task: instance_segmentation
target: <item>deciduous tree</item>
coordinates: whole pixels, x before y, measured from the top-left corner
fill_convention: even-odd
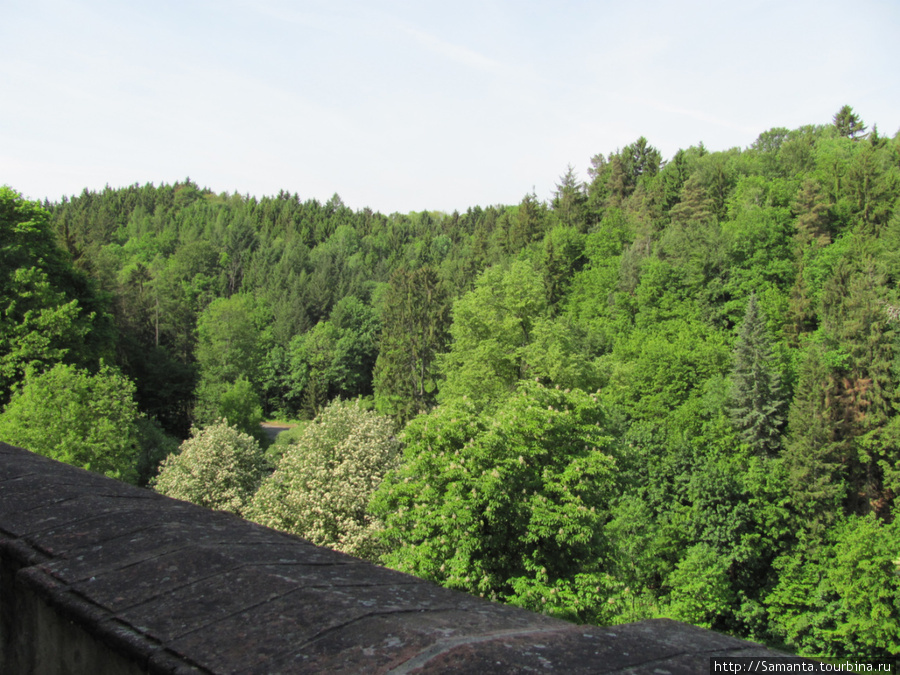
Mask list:
[[[0,439],[51,458],[129,482],[137,482],[138,436],[137,422],[140,417],[134,400],[135,389],[133,384],[116,370],[104,365],[96,375],[67,364],[58,364],[44,373],[31,372],[14,395],[0,417]]]
[[[399,456],[399,446],[389,419],[362,407],[358,400],[353,402],[334,400],[307,427],[296,442],[288,446],[275,472],[263,482],[247,512],[247,517],[262,524],[299,535],[317,544],[373,560],[381,550],[376,537],[382,522],[367,512],[369,498],[387,471],[395,467]]]
[[[413,420],[405,430],[404,464],[387,478],[373,498],[372,511],[386,522],[385,536],[389,551],[383,559],[388,565],[447,586],[585,620],[603,615],[604,562],[609,550],[602,528],[612,496],[617,491],[614,455],[619,453],[606,413],[594,397],[577,390],[565,391],[526,381],[488,417],[469,400],[457,399]]]
[[[160,466],[160,474],[150,483],[156,491],[171,497],[187,501],[210,508],[239,514],[243,512],[259,485],[266,466],[265,456],[256,440],[222,420],[203,429],[194,429],[191,438],[182,443],[179,452],[168,457]]]

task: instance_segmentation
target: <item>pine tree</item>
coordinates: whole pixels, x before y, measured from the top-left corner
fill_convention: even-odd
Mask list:
[[[803,337],[813,332],[818,324],[818,318],[810,291],[805,262],[801,257],[798,268],[796,279],[790,291],[790,296],[787,313],[787,320],[784,329],[788,344],[793,347],[799,347]]]
[[[835,411],[837,437],[846,444],[845,475],[848,485],[847,512],[863,514],[874,508],[882,516],[886,516],[894,496],[883,484],[882,465],[896,460],[897,452],[890,426],[898,406],[896,367],[896,331],[885,301],[892,296],[889,280],[881,275],[875,263],[870,244],[861,240],[837,266],[823,289],[822,304],[822,330],[844,356],[839,367],[834,369],[828,391],[830,405]]]
[[[785,400],[781,385],[780,374],[774,366],[771,342],[766,330],[765,317],[757,302],[756,297],[751,295],[733,354],[734,362],[729,407],[729,412],[732,422],[742,439],[754,452],[762,454],[775,452],[780,446],[780,433],[784,420]]]
[[[560,178],[560,183],[556,185],[556,190],[552,202],[552,206],[557,216],[563,224],[585,231],[584,211],[587,198],[585,186],[577,180],[573,167],[569,164],[566,174]]]
[[[673,223],[685,224],[713,219],[713,205],[707,194],[699,175],[695,173],[684,182],[681,192],[680,201],[671,208],[670,215]]]

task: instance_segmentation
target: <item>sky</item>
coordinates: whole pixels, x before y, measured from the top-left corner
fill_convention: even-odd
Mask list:
[[[643,136],[668,159],[679,149],[702,143],[712,151],[747,147],[766,129],[829,123],[844,103],[884,136],[900,132],[900,2],[889,0],[624,1],[444,0],[193,0],[142,2],[99,0],[4,0],[0,36],[0,180],[30,199],[55,201],[88,190],[191,179],[202,187],[260,197],[286,191],[325,202],[336,192],[351,209],[369,208],[385,213],[429,210],[450,212],[476,206],[518,203],[528,192],[548,201],[569,166],[585,181],[592,156],[616,151]]]

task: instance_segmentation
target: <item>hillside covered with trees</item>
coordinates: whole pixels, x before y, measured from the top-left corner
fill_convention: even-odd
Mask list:
[[[645,139],[593,158],[585,182],[567,169],[549,201],[527,193],[518,205],[474,207],[463,213],[386,214],[348,208],[337,195],[324,204],[285,192],[272,197],[212,193],[192,181],[102,190],[42,205],[25,201],[9,186],[0,190],[0,440],[247,517],[459,589],[580,621],[604,624],[667,616],[812,655],[897,660],[900,652],[900,381],[900,134],[885,137],[844,106],[827,125],[765,131],[750,148],[711,153],[701,143],[666,159]],[[290,441],[264,451],[258,422],[271,417],[310,420]]]

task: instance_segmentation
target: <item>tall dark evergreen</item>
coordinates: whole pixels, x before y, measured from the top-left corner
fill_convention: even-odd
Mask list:
[[[396,416],[398,420],[405,421],[433,406],[437,393],[436,356],[446,348],[449,336],[450,306],[446,291],[434,269],[430,267],[423,267],[415,271],[399,270],[392,276],[384,301],[382,316],[382,332],[374,375],[375,396],[380,409]]]
[[[866,136],[865,132],[867,128],[863,122],[849,105],[845,105],[834,115],[833,122],[839,135],[850,138],[855,140]]]
[[[834,382],[825,360],[824,350],[819,345],[810,345],[801,364],[796,394],[790,408],[787,440],[784,455],[787,468],[792,503],[798,512],[803,514],[802,528],[817,540],[824,536],[826,529],[832,525],[840,514],[847,490],[843,472],[848,452],[845,442],[841,439],[838,412],[829,399],[829,389]]]
[[[780,374],[775,366],[771,341],[767,331],[765,317],[754,294],[750,296],[733,354],[733,367],[728,408],[729,416],[742,441],[758,454],[771,454],[777,451],[781,444],[780,435],[785,419],[785,400]]]

